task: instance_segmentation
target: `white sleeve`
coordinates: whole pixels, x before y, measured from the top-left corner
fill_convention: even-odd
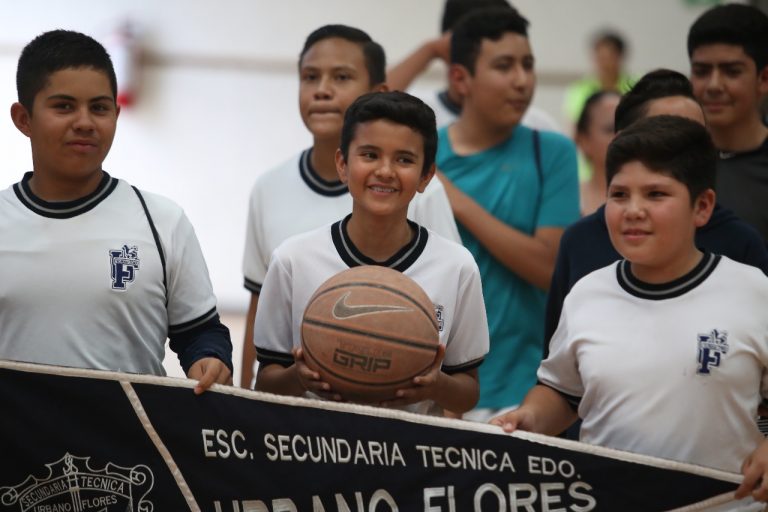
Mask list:
[[[462,244],[461,240],[447,195],[441,181],[434,176],[423,193],[418,193],[409,206],[408,218],[442,236],[447,239]]]
[[[243,261],[244,287],[253,293],[260,293],[266,274],[270,254],[265,254],[263,226],[260,214],[259,187],[258,180],[252,189],[249,200]]]
[[[254,343],[257,349],[259,363],[268,364],[276,363],[285,366],[293,364],[293,357],[291,353],[293,346],[292,298],[293,280],[290,261],[286,261],[280,257],[278,250],[276,250],[266,275],[260,296],[254,326]]]
[[[574,293],[571,293],[566,299],[557,328],[550,341],[550,351],[548,357],[541,364],[536,375],[540,382],[571,396],[580,397],[584,395],[584,388],[578,368],[578,362],[574,346],[569,334],[568,321],[569,303]]]
[[[531,104],[527,110],[521,121],[522,124],[532,129],[543,131],[551,131],[560,133],[564,133],[556,120],[547,112]]]
[[[185,213],[179,209],[180,213],[172,229],[168,243],[164,242],[165,247],[168,294],[168,319],[171,332],[181,324],[202,323],[216,315],[216,298],[213,291],[208,271],[201,248],[193,228]]]
[[[447,341],[445,358],[443,364],[443,370],[450,373],[479,366],[489,349],[489,334],[480,276],[478,268],[474,260],[470,260],[461,270],[459,285],[457,292],[456,310],[453,315],[452,329]]]

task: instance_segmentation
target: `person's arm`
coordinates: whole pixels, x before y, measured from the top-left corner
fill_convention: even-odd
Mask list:
[[[387,75],[387,84],[390,90],[396,90],[405,91],[418,76],[425,71],[429,65],[436,57],[448,62],[450,50],[450,32],[447,32],[440,37],[436,39],[428,41],[415,50],[403,60],[388,70]]]
[[[741,499],[751,495],[755,500],[764,502],[768,501],[768,440],[764,440],[747,458],[742,465],[742,472],[744,479],[735,493],[735,499]]]
[[[254,384],[254,375],[253,370],[256,359],[256,351],[253,340],[253,327],[255,320],[258,303],[259,293],[252,292],[249,306],[246,317],[245,332],[243,343],[241,370],[240,386],[247,389],[252,389]]]
[[[461,239],[447,194],[440,180],[433,177],[424,191],[416,195],[409,205],[408,216],[417,223],[456,243],[461,244]]]
[[[178,354],[179,361],[188,378],[198,380],[198,384],[193,391],[197,394],[202,393],[214,383],[225,384],[232,384],[232,347],[229,331],[220,321],[218,314],[214,316],[202,324],[188,330],[172,331],[169,335],[171,349]]]
[[[530,236],[506,224],[494,216],[457,187],[441,173],[438,174],[448,195],[456,220],[475,236],[478,240],[498,261],[525,280],[538,287],[546,290],[549,286],[560,239],[564,229],[553,227],[540,227]]]
[[[292,352],[293,358],[293,364],[286,366],[274,363],[264,363],[260,364],[256,379],[256,390],[288,396],[302,396],[308,391],[326,399],[340,401],[341,396],[333,392],[329,384],[321,380],[319,373],[310,369],[304,361],[302,348],[294,348]]]
[[[577,414],[565,396],[554,389],[537,383],[527,394],[521,406],[517,409],[492,419],[490,423],[501,427],[507,432],[512,432],[517,429],[554,436],[559,434],[571,425],[577,418]]]
[[[179,361],[186,375],[191,379],[197,379],[198,383],[194,390],[198,395],[215,383],[232,384],[232,345],[229,329],[221,323],[216,307],[216,300],[201,247],[189,219],[178,206],[153,194],[145,194],[141,196],[148,213],[152,211],[159,238],[161,242],[161,255],[166,257],[166,309],[169,323],[167,336],[170,348],[178,355]]]
[[[549,342],[557,327],[565,298],[570,289],[568,257],[570,253],[569,249],[568,234],[561,241],[556,259],[555,267],[553,272],[547,297],[545,312],[544,350],[543,359],[546,359],[549,353]]]
[[[444,409],[458,415],[472,409],[479,399],[479,387],[477,369],[473,368],[469,370],[449,374],[441,370],[442,363],[445,355],[445,346],[440,345],[433,366],[424,374],[414,378],[410,387],[398,390],[394,399],[382,402],[381,405],[385,407],[398,407],[420,402],[426,400],[431,400]]]

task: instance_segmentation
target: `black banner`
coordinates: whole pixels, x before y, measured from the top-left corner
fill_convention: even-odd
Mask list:
[[[366,407],[281,397],[225,387],[195,397],[191,381],[9,363],[0,363],[0,512],[169,512],[192,511],[231,512],[377,512],[400,511],[448,512],[545,511],[555,512],[696,510],[728,500],[741,476],[527,433],[504,434],[493,426]]]

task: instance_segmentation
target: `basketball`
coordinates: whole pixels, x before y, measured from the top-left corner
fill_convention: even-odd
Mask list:
[[[412,378],[427,371],[434,362],[439,343],[438,326],[433,303],[419,285],[400,272],[382,266],[360,266],[343,271],[324,282],[313,294],[304,313],[301,330],[305,363],[346,400],[365,403],[376,402],[393,398],[396,390],[409,386]]]

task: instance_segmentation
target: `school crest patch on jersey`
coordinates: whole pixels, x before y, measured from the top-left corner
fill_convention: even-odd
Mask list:
[[[443,332],[444,328],[444,306],[439,304],[434,304],[435,311],[438,327],[438,332]]]
[[[710,333],[697,335],[698,341],[697,374],[708,375],[711,369],[720,366],[723,356],[729,351],[729,345],[727,339],[727,331],[721,331],[714,328]]]
[[[135,280],[136,274],[140,266],[140,260],[138,256],[138,249],[137,245],[129,246],[127,244],[116,250],[113,249],[109,250],[111,269],[111,278],[112,284],[111,286],[113,290],[123,291],[127,290],[127,286]]]

